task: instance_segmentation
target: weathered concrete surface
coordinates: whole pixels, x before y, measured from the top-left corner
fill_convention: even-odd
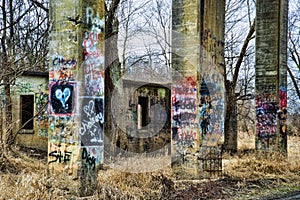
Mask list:
[[[225,87],[224,83],[225,71],[224,48],[225,11],[225,1],[200,0],[200,45],[201,43],[200,52],[200,66],[199,64],[200,77],[199,82],[200,114],[203,109],[202,104],[205,106],[207,104],[205,98],[210,98],[208,105],[211,105],[208,111],[212,113],[211,116],[213,116],[210,125],[213,128],[209,131],[210,137],[204,136],[204,131],[199,130],[203,141],[201,146],[218,146],[224,142],[224,128],[225,106]],[[237,141],[235,136],[232,136],[228,144],[236,145]],[[199,123],[202,124],[204,120],[200,116]]]
[[[18,145],[37,149],[47,151],[48,137],[48,127],[49,129],[47,105],[48,99],[48,74],[44,73],[26,73],[28,74],[17,78],[16,85],[12,87],[12,97],[13,111],[12,115],[13,117],[13,121],[17,122],[13,127],[13,132],[15,133],[19,130],[16,138],[16,142]],[[33,106],[33,111],[32,115],[40,114],[33,120],[33,129],[20,129],[25,122],[22,122],[22,113],[26,112],[26,110],[22,110],[22,104],[25,104]],[[21,96],[32,96],[32,102],[21,102]]]
[[[104,20],[104,1],[65,0],[63,1],[54,0],[50,2],[50,14],[53,25],[50,35],[51,38],[49,55],[50,59],[49,66],[49,112],[50,119],[48,153],[49,170],[54,172],[67,173],[80,181],[80,185],[78,185],[78,195],[83,196],[92,195],[96,186],[97,188],[97,171],[103,162],[103,151],[104,145],[103,141],[104,111]]]
[[[287,16],[288,4],[287,0],[280,0],[276,1],[270,0],[258,0],[256,3],[256,76],[255,80],[257,120],[256,133],[257,133],[256,148],[262,150],[273,150],[279,148],[286,151],[286,114],[287,100],[286,96],[287,80],[287,73],[286,69],[287,65]],[[281,114],[277,114],[278,111]]]
[[[191,112],[195,113],[192,120],[197,123],[196,113],[198,109],[197,106],[197,92],[196,85],[198,73],[200,46],[199,22],[200,18],[199,14],[199,2],[190,0],[182,0],[180,1],[173,1],[172,8],[172,31],[172,62],[173,72],[172,95],[172,141],[171,145],[172,159],[172,167],[175,173],[177,173],[179,179],[195,179],[199,178],[198,162],[196,157],[194,155],[199,149],[199,134],[197,128],[183,127],[182,124],[188,121],[180,117],[190,112],[181,110],[185,101],[192,100],[192,103],[190,107]]]
[[[224,84],[223,80],[224,70],[224,23],[225,1],[214,1],[204,0],[198,1],[184,0],[173,1],[172,12],[172,65],[173,69],[172,96],[172,167],[179,179],[198,179],[204,174],[200,172],[201,168],[199,158],[205,158],[207,146],[219,146],[223,141],[223,122],[224,118],[223,114],[224,98]],[[211,120],[212,115],[216,116],[215,120]]]

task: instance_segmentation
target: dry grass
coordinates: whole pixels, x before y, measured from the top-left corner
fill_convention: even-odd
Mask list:
[[[300,190],[300,157],[299,153],[300,141],[300,137],[289,137],[288,159],[279,155],[272,155],[266,156],[253,153],[233,156],[225,155],[224,164],[224,178],[214,180],[200,181],[185,181],[181,182],[175,181],[175,177],[168,163],[170,159],[157,157],[149,158],[138,157],[138,159],[130,158],[122,159],[116,164],[108,166],[106,170],[99,171],[98,176],[98,186],[92,199],[217,199],[254,199],[258,196],[273,195],[279,193]],[[30,158],[25,155],[21,154],[16,158],[11,159],[10,162],[18,169],[18,173],[5,172],[0,174],[0,199],[70,199],[78,197],[77,186],[70,176],[62,174],[54,175],[50,177],[47,175],[46,164],[36,159]],[[144,173],[131,173],[127,171],[141,171]],[[154,169],[154,165],[160,166]]]
[[[270,199],[279,196],[296,191],[300,192],[300,167],[299,160],[297,161],[290,160],[279,155],[252,155],[245,155],[238,158],[236,157],[231,159],[227,164],[225,173],[231,180],[235,180],[237,182],[236,187],[231,190],[237,190],[235,197],[235,199],[257,199],[263,196],[271,196]]]
[[[300,179],[300,164],[297,162],[291,161],[279,154],[271,154],[267,156],[258,154],[254,155],[252,154],[250,155],[242,156],[239,158],[232,158],[233,162],[227,165],[226,174],[234,179],[238,179],[242,180],[246,178],[248,180],[255,180],[275,178],[280,178],[286,181],[291,181],[294,179]]]
[[[162,197],[168,187],[172,187],[172,180],[169,178],[172,177],[172,172],[170,168],[164,170],[160,170],[156,172],[144,173],[136,173],[122,172],[113,170],[103,171],[100,172],[98,177],[99,183],[98,192],[98,196],[101,199],[156,199]]]
[[[300,136],[289,136],[288,139],[288,158],[291,162],[293,162],[291,161],[298,162],[299,166],[300,164]]]
[[[247,180],[259,179],[275,177],[286,179],[300,178],[300,137],[292,136],[288,136],[288,158],[280,154],[272,153],[274,154],[256,153],[252,153],[244,155],[233,156],[225,155],[226,159],[224,163],[225,170],[226,174],[233,178],[238,178],[242,179],[247,177]],[[254,137],[251,139],[247,138],[246,144],[241,145],[243,151],[249,142],[251,148],[254,142]]]
[[[9,156],[7,162],[9,162],[9,166],[14,166],[14,170],[7,169],[4,173],[0,171],[0,199],[64,199],[68,199],[71,195],[72,192],[73,192],[73,196],[76,196],[75,190],[76,189],[70,185],[75,181],[70,180],[69,176],[58,175],[54,177],[49,177],[47,171],[47,167],[44,161],[29,157],[22,153],[18,153],[16,157]],[[69,190],[70,188],[74,188],[74,192]]]
[[[240,131],[239,133],[238,131],[238,145],[237,143],[238,147],[236,147],[240,150],[244,150],[255,149],[255,137],[254,133],[249,132],[248,134],[248,132],[244,132]]]
[[[0,174],[1,181],[0,184],[0,199],[31,199],[35,200],[42,199],[70,199],[71,197],[75,198],[77,195],[77,188],[71,185],[75,183],[66,176],[55,177],[51,177],[47,176],[47,172],[42,170],[38,171],[29,172],[24,170],[18,174]]]

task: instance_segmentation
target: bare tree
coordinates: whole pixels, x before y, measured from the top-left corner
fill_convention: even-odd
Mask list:
[[[288,42],[288,51],[289,55],[288,64],[288,74],[290,79],[288,88],[289,90],[289,103],[290,111],[295,111],[300,109],[299,103],[300,99],[300,44],[300,18],[299,14],[300,10],[300,5],[299,1],[294,0],[290,0],[289,13],[289,19]]]
[[[225,137],[224,150],[237,150],[235,149],[230,149],[229,144],[230,134],[233,134],[230,128],[230,122],[234,116],[238,99],[250,99],[253,88],[254,74],[253,66],[254,60],[254,44],[251,42],[254,37],[255,27],[254,13],[255,7],[254,2],[250,0],[245,1],[243,0],[226,0],[226,10],[225,15],[226,19],[225,30],[225,52],[226,74],[225,78],[226,98],[225,132]],[[243,118],[251,118],[251,115],[244,115]],[[247,105],[247,108],[250,109],[249,104],[243,104],[243,106]]]
[[[112,98],[114,90],[116,89],[118,93],[122,92],[118,90],[118,81],[121,75],[121,64],[119,60],[118,53],[118,44],[119,26],[118,11],[120,5],[122,1],[120,0],[111,0],[105,2],[105,14],[106,12],[105,21],[106,21],[105,28],[105,67],[106,65],[105,72],[105,113],[106,111],[105,118],[105,129],[106,137],[108,140],[104,143],[108,144],[115,141],[118,136],[117,135],[122,131],[118,127],[116,123],[114,123],[111,113],[113,112],[112,103]],[[106,145],[106,151],[113,151],[110,145]]]
[[[146,23],[142,30],[144,34],[146,34],[153,38],[153,43],[156,43],[156,48],[157,54],[153,54],[157,56],[158,61],[164,63],[164,65],[168,71],[171,67],[170,56],[170,51],[171,43],[170,45],[171,15],[171,2],[167,0],[163,1],[155,0],[151,0],[149,6],[144,8],[143,12]]]
[[[146,71],[146,76],[151,77],[156,70],[160,74],[164,73],[168,75],[170,67],[170,38],[171,2],[167,0],[164,1],[152,0],[142,2],[138,3],[134,1],[126,1],[120,8],[120,30],[119,47],[121,52],[122,69],[123,73],[130,71],[131,72],[137,72],[142,69],[142,70]]]
[[[15,0],[1,0],[0,9],[0,55],[0,64],[1,68],[0,75],[0,87],[2,87],[4,92],[2,95],[2,102],[0,130],[1,134],[0,148],[7,153],[14,141],[15,136],[12,130],[13,123],[12,118],[11,91],[11,86],[14,85],[16,78],[21,75],[25,71],[31,70],[40,71],[47,71],[47,66],[48,38],[49,23],[48,18],[48,5],[47,1]]]

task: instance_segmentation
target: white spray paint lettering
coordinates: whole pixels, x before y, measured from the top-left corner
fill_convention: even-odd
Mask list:
[[[95,124],[99,122],[102,123],[104,123],[104,118],[102,114],[103,113],[95,113],[94,110],[95,104],[93,100],[90,100],[88,105],[84,106],[84,109],[83,109],[88,119],[82,121],[82,127],[80,130],[81,135],[85,135],[88,131],[91,135],[91,136],[95,136],[95,132],[96,134],[98,129],[99,129]]]

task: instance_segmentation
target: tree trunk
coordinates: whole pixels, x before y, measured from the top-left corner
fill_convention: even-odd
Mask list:
[[[295,77],[289,67],[287,67],[287,70],[293,83],[296,93],[300,101],[300,89],[297,83],[297,81]]]
[[[254,21],[251,26],[241,49],[235,68],[232,81],[226,80],[226,76],[225,79],[226,99],[226,107],[225,122],[224,126],[225,136],[224,140],[223,150],[230,151],[235,151],[238,149],[233,149],[229,146],[231,135],[229,134],[233,134],[230,131],[230,123],[232,116],[232,114],[234,110],[236,105],[236,101],[235,92],[238,79],[239,72],[244,58],[248,47],[249,43],[253,37],[253,35],[255,31],[255,21]]]
[[[227,80],[225,84],[226,92],[226,110],[225,119],[224,130],[225,134],[224,137],[225,142],[224,140],[223,150],[228,151],[236,151],[236,149],[232,149],[229,144],[230,142],[231,137],[230,137],[232,133],[230,127],[230,123],[234,109],[235,105],[236,107],[235,91],[235,87],[232,82]]]
[[[14,142],[12,128],[12,112],[11,95],[10,86],[9,82],[9,78],[5,77],[4,79],[5,87],[5,95],[6,103],[4,117],[5,121],[4,124],[4,129],[5,143],[9,149]]]
[[[117,44],[119,28],[119,22],[117,16],[118,5],[120,4],[120,0],[112,1],[108,10],[106,10],[106,16],[105,39],[105,98],[105,152],[110,154],[104,156],[111,156],[115,151],[115,146],[120,130],[114,120],[112,116],[113,112],[112,97],[115,93],[115,92],[119,93],[116,86],[121,74],[120,64],[118,56],[118,48]]]

